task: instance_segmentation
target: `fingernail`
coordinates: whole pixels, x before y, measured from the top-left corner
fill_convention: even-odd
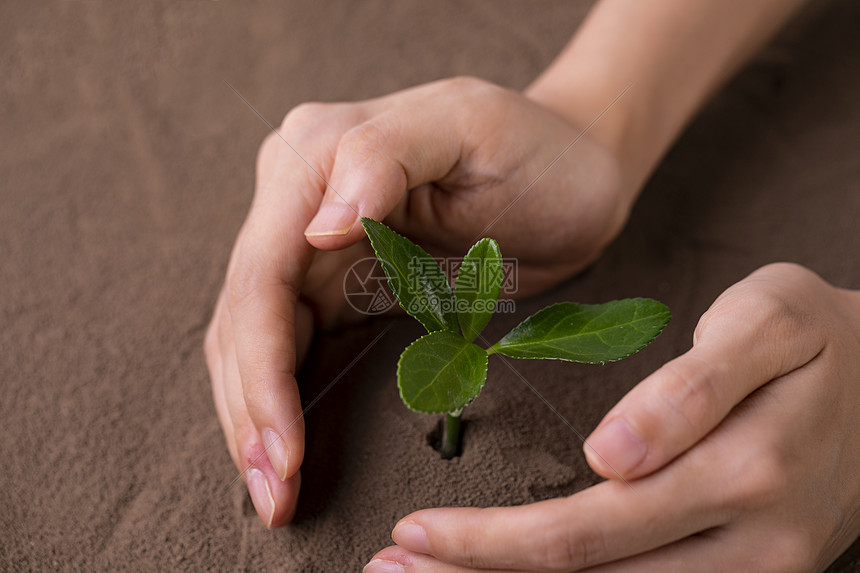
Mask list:
[[[398,563],[390,561],[378,559],[374,559],[365,566],[362,573],[404,573],[405,569]]]
[[[289,456],[289,450],[281,436],[270,428],[265,428],[262,433],[263,444],[273,468],[278,475],[281,481],[285,481],[287,477],[287,471]]]
[[[318,236],[343,236],[349,233],[357,219],[357,212],[350,206],[343,203],[324,203],[320,208],[318,212],[305,231],[305,235],[309,237]]]
[[[411,521],[402,521],[397,524],[392,532],[392,539],[399,545],[409,550],[420,553],[426,554],[430,554],[429,545],[426,532],[423,527]]]
[[[613,470],[623,476],[641,463],[647,452],[647,444],[638,437],[623,418],[619,417],[614,419],[590,437],[587,443],[592,453],[597,455],[598,459]]]
[[[252,468],[247,471],[247,485],[253,503],[258,513],[264,521],[267,528],[271,529],[273,519],[275,510],[275,504],[271,489],[263,472],[256,468]]]

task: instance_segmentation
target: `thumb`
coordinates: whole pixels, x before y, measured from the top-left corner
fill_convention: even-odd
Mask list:
[[[461,154],[460,113],[445,105],[436,105],[421,94],[431,95],[439,87],[432,85],[403,95],[401,102],[351,129],[342,136],[337,148],[330,181],[318,212],[305,230],[306,239],[315,247],[327,250],[341,249],[362,239],[364,232],[358,222],[359,217],[369,217],[380,220],[386,217],[401,200],[407,190],[444,177],[457,164]]]
[[[742,282],[725,293],[700,320],[692,350],[666,364],[631,390],[604,418],[583,446],[588,462],[598,474],[611,479],[635,479],[649,474],[663,467],[702,439],[724,419],[735,406],[760,387],[806,364],[818,355],[824,344],[818,332],[788,310],[789,306],[772,294],[751,288],[758,285]]]

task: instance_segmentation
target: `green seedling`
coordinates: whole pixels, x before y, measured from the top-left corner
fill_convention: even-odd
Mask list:
[[[496,354],[523,359],[550,359],[592,364],[600,364],[627,358],[654,340],[672,318],[668,308],[659,302],[644,298],[623,299],[595,305],[562,302],[546,307],[523,321],[496,343],[484,348],[474,343],[476,339],[487,342],[480,334],[494,313],[501,291],[504,263],[496,240],[484,237],[471,247],[460,265],[453,291],[447,277],[434,259],[418,246],[381,223],[368,218],[362,218],[362,224],[388,280],[389,286],[404,310],[419,321],[429,332],[405,348],[398,361],[397,378],[400,395],[406,406],[415,411],[433,414],[446,414],[441,450],[442,458],[451,459],[459,449],[460,421],[463,408],[477,397],[486,382],[489,355]]]

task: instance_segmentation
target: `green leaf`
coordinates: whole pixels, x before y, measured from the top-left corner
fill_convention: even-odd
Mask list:
[[[483,329],[492,317],[500,293],[503,275],[503,268],[500,250],[496,240],[485,238],[474,244],[463,260],[458,272],[455,287],[455,293],[459,323],[464,337],[469,341],[473,341]]]
[[[488,355],[497,352],[513,358],[554,359],[586,363],[596,363],[623,359],[638,351],[656,338],[670,320],[671,314],[666,306],[654,300],[642,298],[634,298],[614,301],[597,305],[584,305],[567,302],[552,305],[529,317],[488,350]]]
[[[388,284],[404,310],[424,325],[428,332],[443,330],[457,331],[457,319],[455,313],[453,292],[447,278],[434,259],[422,249],[407,239],[399,235],[383,224],[363,216],[361,222],[388,279]]]
[[[487,355],[484,349],[466,340],[458,334],[448,331],[439,331],[421,337],[404,350],[398,363],[397,374],[401,398],[410,409],[427,413],[441,413],[457,411],[467,405],[480,393],[487,376]]]

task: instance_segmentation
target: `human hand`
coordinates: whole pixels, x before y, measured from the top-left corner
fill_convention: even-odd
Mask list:
[[[216,406],[231,456],[247,483],[257,511],[268,528],[286,524],[294,512],[299,486],[299,468],[304,455],[304,428],[295,372],[312,335],[313,315],[325,326],[345,320],[349,313],[340,286],[349,263],[369,254],[358,215],[375,218],[422,242],[433,254],[461,253],[480,235],[491,232],[508,254],[519,258],[519,295],[529,294],[558,282],[591,262],[620,230],[626,220],[635,193],[621,185],[620,167],[613,154],[591,140],[581,129],[521,95],[475,79],[457,77],[355,104],[305,104],[289,113],[278,133],[268,136],[259,153],[254,201],[232,252],[225,283],[207,334],[205,348]]]
[[[590,465],[604,477],[617,478],[616,469],[630,484],[613,478],[569,497],[512,508],[422,510],[403,518],[392,532],[396,545],[379,552],[366,572],[462,572],[480,570],[627,572],[664,571],[823,571],[860,533],[860,316],[860,293],[836,289],[811,272],[795,265],[775,264],[760,269],[722,294],[697,324],[692,350],[668,363],[637,386],[606,415],[584,447]]]

